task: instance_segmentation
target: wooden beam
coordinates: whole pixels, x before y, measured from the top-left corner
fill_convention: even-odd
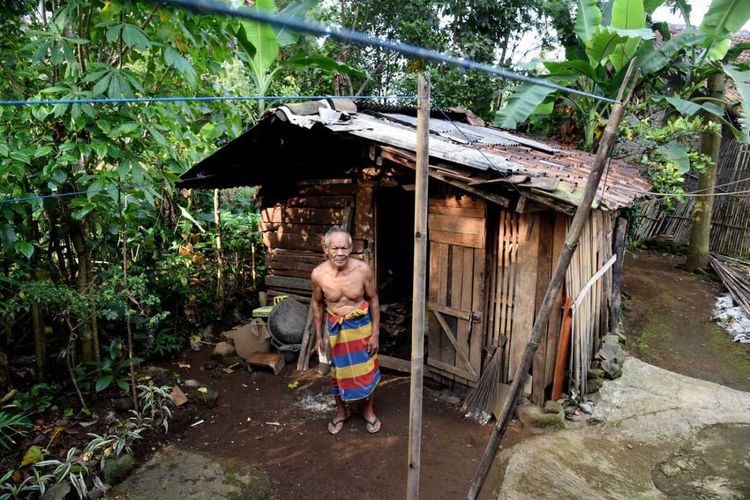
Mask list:
[[[378,354],[378,359],[380,367],[404,373],[411,373],[411,365],[410,361],[386,355]]]
[[[429,80],[425,73],[418,77],[418,101],[416,163],[413,284],[412,335],[408,455],[407,499],[414,500],[419,499],[419,485],[421,462],[422,395],[423,391],[424,356],[424,340],[426,276],[428,192],[430,88]]]
[[[440,312],[433,310],[433,312],[445,334],[448,338],[455,349],[458,356],[466,367],[468,372],[471,373],[474,378],[478,378],[478,377],[471,364],[468,355],[462,346],[458,342],[454,334]]]
[[[441,313],[457,317],[464,320],[468,320],[471,319],[472,313],[436,303],[434,302],[428,302],[428,308],[431,310],[437,311]],[[474,321],[481,321],[481,314],[476,313],[478,314],[474,314]]]

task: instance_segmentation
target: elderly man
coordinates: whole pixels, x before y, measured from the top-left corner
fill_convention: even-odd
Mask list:
[[[328,422],[328,431],[332,434],[339,434],[350,415],[345,401],[364,400],[363,415],[368,433],[376,433],[381,429],[381,423],[373,409],[373,392],[380,379],[379,365],[377,355],[379,344],[379,305],[375,280],[371,267],[363,261],[351,258],[352,240],[350,234],[339,227],[334,225],[324,236],[324,250],[327,260],[312,271],[313,303],[313,314],[318,352],[325,352],[325,345],[322,333],[322,324],[325,300],[327,307],[325,318],[329,334],[331,365],[331,391],[336,400],[337,414]]]

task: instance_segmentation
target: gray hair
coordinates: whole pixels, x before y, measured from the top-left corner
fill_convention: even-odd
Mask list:
[[[324,238],[324,244],[327,248],[329,246],[332,235],[338,233],[342,233],[346,235],[348,239],[348,243],[351,247],[352,243],[352,237],[348,231],[337,225],[334,225],[325,233]]]

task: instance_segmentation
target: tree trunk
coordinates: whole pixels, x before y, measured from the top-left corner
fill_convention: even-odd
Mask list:
[[[32,306],[32,317],[34,338],[36,369],[37,380],[42,381],[45,379],[46,354],[46,342],[42,317],[41,305],[35,302]]]
[[[85,240],[85,230],[81,225],[73,223],[71,227],[71,240],[77,256],[78,264],[78,268],[77,285],[78,291],[82,296],[86,296],[90,293],[91,253]],[[94,333],[91,327],[91,316],[79,318],[77,322],[80,330],[82,361],[95,361],[97,357],[95,352],[95,348],[97,343],[94,338]]]
[[[701,153],[712,157],[712,162],[698,178],[698,192],[708,195],[696,198],[686,266],[689,271],[696,271],[708,266],[712,208],[714,199],[713,195],[716,182],[716,178],[721,142],[721,124],[718,118],[711,114],[705,112],[703,116],[707,123],[713,123],[717,125],[719,131],[705,131],[702,136]],[[723,99],[726,81],[725,73],[718,73],[709,79],[710,97],[717,99]]]
[[[224,275],[225,267],[223,255],[223,248],[221,226],[220,204],[221,204],[220,190],[215,188],[214,193],[214,211],[215,233],[215,242],[217,261],[217,275],[216,296],[217,306],[220,312],[223,312],[224,304]]]

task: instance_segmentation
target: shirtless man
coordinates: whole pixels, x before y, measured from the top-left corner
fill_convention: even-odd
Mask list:
[[[328,259],[313,270],[311,278],[313,290],[313,317],[315,326],[316,344],[319,352],[327,352],[322,333],[323,318],[328,323],[331,369],[331,392],[335,397],[337,412],[327,425],[331,434],[339,434],[350,415],[346,406],[345,401],[364,400],[363,415],[368,433],[377,433],[382,426],[373,409],[373,392],[380,378],[377,354],[379,346],[379,304],[375,280],[372,269],[364,261],[350,258],[352,243],[351,235],[339,227],[334,225],[326,234],[324,240],[324,251]],[[324,301],[328,307],[324,316]]]

